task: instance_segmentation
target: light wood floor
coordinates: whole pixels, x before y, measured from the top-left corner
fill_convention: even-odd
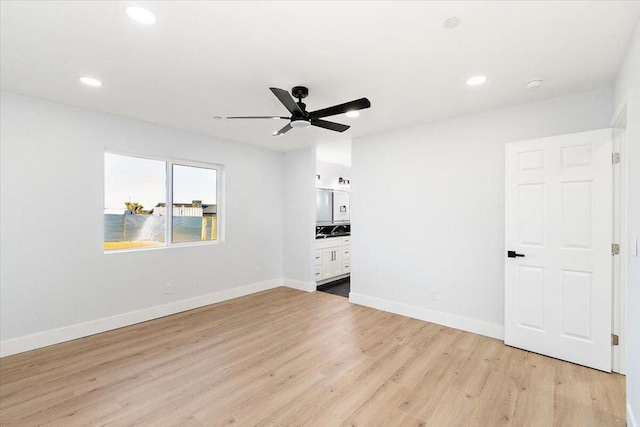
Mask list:
[[[242,426],[352,426],[487,426],[502,425],[525,426],[622,426],[625,422],[624,376],[601,372],[505,346],[501,341],[351,304],[344,298],[319,292],[310,293],[281,288],[86,338],[0,359],[0,425],[44,425],[75,426],[96,425],[203,426],[229,425]]]

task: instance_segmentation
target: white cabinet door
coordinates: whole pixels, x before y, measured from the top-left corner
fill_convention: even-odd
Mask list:
[[[322,279],[325,279],[340,275],[343,269],[342,262],[342,256],[340,247],[331,247],[323,250],[322,254]]]
[[[333,248],[322,249],[322,278],[323,280],[332,276],[333,274]]]
[[[606,371],[611,371],[612,235],[612,197],[611,130],[601,130],[506,144],[505,230],[506,250],[515,252],[516,257],[505,256],[505,344]]]
[[[337,248],[333,248],[334,254],[334,258],[332,270],[333,272],[332,276],[337,276],[342,274],[343,272],[342,250],[342,248],[340,247],[335,247]]]

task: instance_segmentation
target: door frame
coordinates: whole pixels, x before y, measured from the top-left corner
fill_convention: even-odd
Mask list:
[[[628,250],[626,242],[628,214],[628,160],[627,117],[629,93],[627,92],[622,101],[616,108],[609,126],[613,129],[613,151],[620,153],[621,162],[613,167],[613,219],[612,242],[620,244],[620,254],[612,257],[613,266],[612,289],[613,294],[612,303],[612,323],[613,329],[612,333],[619,336],[619,346],[612,346],[612,371],[622,374],[626,374],[627,368],[627,348],[626,341],[627,309],[626,311],[628,281],[627,276],[627,258]]]

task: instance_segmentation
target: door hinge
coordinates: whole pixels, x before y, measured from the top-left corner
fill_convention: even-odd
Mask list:
[[[619,152],[616,152],[612,153],[612,164],[615,164],[613,165],[620,163],[620,154]]]
[[[620,245],[615,243],[611,245],[611,251],[612,255],[619,255],[620,251]]]
[[[618,346],[619,344],[619,336],[615,334],[613,334],[611,335],[612,341],[612,346]]]

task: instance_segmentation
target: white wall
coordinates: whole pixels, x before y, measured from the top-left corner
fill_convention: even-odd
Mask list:
[[[314,256],[315,228],[315,179],[316,155],[314,147],[286,152],[284,156],[284,250],[284,282],[287,286],[308,291],[315,291]]]
[[[351,165],[351,139],[347,141],[343,140],[337,142],[327,143],[323,143],[316,146],[316,156],[318,161],[329,163],[342,165],[350,167]]]
[[[351,167],[333,163],[321,161],[316,161],[316,173],[321,177],[319,181],[316,180],[316,187],[321,188],[327,188],[350,192],[351,186],[349,185],[340,185],[339,180],[340,176],[344,179],[351,180]]]
[[[348,141],[342,140],[335,142],[320,144],[316,145],[316,158],[318,161],[351,167],[351,138]]]
[[[614,86],[614,107],[619,108],[625,101],[627,105],[627,136],[628,146],[627,159],[621,159],[627,162],[628,180],[628,234],[622,242],[622,246],[627,245],[628,286],[627,291],[627,383],[627,402],[628,424],[634,427],[640,426],[640,257],[631,255],[632,235],[640,236],[640,22],[632,39]]]
[[[283,257],[283,153],[214,139],[202,135],[3,92],[1,96],[1,239],[0,336],[3,354],[23,350],[33,344],[73,338],[77,335],[152,317],[281,284]],[[103,153],[106,149],[138,154],[224,164],[226,173],[225,222],[225,242],[215,245],[103,254]],[[28,341],[19,338],[59,328],[65,331]],[[64,328],[114,316],[116,320],[69,329]],[[164,283],[172,283],[174,291],[169,296],[163,293]],[[138,311],[138,316],[121,315]]]
[[[504,309],[504,145],[508,142],[609,127],[611,112],[611,90],[602,89],[399,130],[360,138],[352,142],[352,222],[359,224],[352,234],[352,267],[350,299],[354,302],[437,322],[491,336],[502,337]],[[437,292],[437,301],[431,300],[430,291],[433,287]]]

